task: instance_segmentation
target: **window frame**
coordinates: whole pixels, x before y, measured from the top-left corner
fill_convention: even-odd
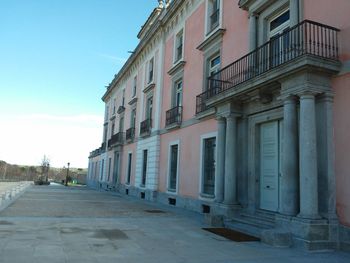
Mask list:
[[[154,57],[153,57],[148,61],[147,74],[147,83],[149,84],[154,82]]]
[[[177,141],[170,142],[168,146],[168,157],[167,176],[167,191],[168,193],[177,194],[179,189],[179,179],[180,175],[179,171],[180,165],[180,142],[179,140],[175,140]],[[170,187],[171,182],[172,164],[172,147],[175,147],[173,146],[177,146],[176,169],[176,180],[175,187],[174,189]]]
[[[133,153],[132,152],[128,152],[128,161],[127,165],[126,178],[126,184],[129,185],[131,184],[131,180],[132,166]]]
[[[136,95],[137,91],[137,81],[138,79],[136,74],[133,79],[133,84],[132,97],[133,99]]]
[[[204,146],[205,140],[212,138],[215,138],[217,145],[217,132],[213,132],[211,133],[205,134],[200,137],[200,168],[200,172],[199,177],[200,175],[199,194],[200,198],[203,199],[213,200],[215,197],[215,178],[217,175],[217,152],[218,150],[216,145],[215,154],[215,164],[214,183],[214,194],[208,194],[204,192]]]
[[[140,187],[141,187],[145,188],[147,183],[147,179],[148,161],[149,156],[148,155],[148,149],[143,149],[142,152],[142,165],[141,176],[141,180]]]
[[[183,60],[184,56],[184,28],[183,28],[178,31],[179,32],[175,35],[174,40],[174,49],[173,64],[179,63],[178,62]],[[181,46],[181,50],[179,53],[179,49]],[[179,42],[179,39],[181,39],[181,42]],[[181,56],[178,55],[181,54]]]
[[[172,108],[179,106],[183,106],[183,78],[181,77],[173,81],[173,85],[172,100]],[[178,98],[178,94],[180,94],[180,104]],[[181,82],[181,88],[179,88],[178,84],[180,84]]]
[[[206,3],[206,11],[205,28],[205,32],[206,36],[209,36],[219,28],[221,27],[222,15],[222,7],[223,9],[222,2],[224,1],[218,0],[207,0]],[[212,23],[212,16],[213,16],[216,11],[217,13],[217,21],[214,23]]]

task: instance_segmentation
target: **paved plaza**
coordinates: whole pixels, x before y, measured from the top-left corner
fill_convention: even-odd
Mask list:
[[[68,188],[61,186],[31,186],[13,203],[0,213],[0,263],[33,262],[37,263],[72,262],[144,262],[201,262],[235,263],[262,262],[281,262],[285,263],[298,262],[350,262],[350,253],[340,252],[308,252],[297,249],[276,248],[256,242],[234,242],[206,231],[202,230],[202,216],[197,214],[166,206],[162,206],[131,198],[118,196],[109,192],[100,192],[88,189],[84,187]]]

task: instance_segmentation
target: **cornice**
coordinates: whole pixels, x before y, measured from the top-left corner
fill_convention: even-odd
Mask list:
[[[179,61],[167,72],[169,75],[173,75],[178,72],[178,71],[183,69],[186,63],[186,62],[187,61],[181,60]]]
[[[203,51],[207,49],[210,45],[218,39],[221,38],[224,34],[226,30],[227,29],[219,28],[202,42],[197,48],[198,50]]]

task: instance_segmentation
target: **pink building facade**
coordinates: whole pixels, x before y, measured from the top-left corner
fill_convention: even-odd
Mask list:
[[[350,21],[347,14],[350,10],[350,2],[346,0],[327,1],[295,0],[175,0],[160,1],[138,34],[140,41],[134,52],[109,85],[102,99],[106,105],[106,110],[101,147],[91,152],[89,158],[88,184],[92,187],[114,191],[152,201],[193,210],[204,214],[208,223],[220,225],[261,237],[265,243],[282,246],[301,245],[308,249],[350,248],[350,178],[348,165],[350,159],[349,120],[348,116],[350,96]]]

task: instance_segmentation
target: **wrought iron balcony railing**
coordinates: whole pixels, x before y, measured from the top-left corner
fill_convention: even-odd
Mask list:
[[[208,90],[197,96],[196,101],[196,114],[208,109],[205,103],[207,99],[211,98],[220,93],[233,88],[245,82],[295,59],[305,55],[309,55],[330,60],[339,60],[338,37],[339,29],[315,22],[306,20],[280,34],[256,49],[229,65],[225,67],[215,74],[208,78]]]
[[[152,121],[151,119],[147,119],[143,121],[142,121],[140,125],[140,135],[142,136],[149,135],[151,132],[152,125]]]
[[[166,112],[166,126],[169,126],[175,124],[181,124],[182,120],[182,106],[177,106],[167,111]]]
[[[132,127],[126,130],[126,141],[133,141],[135,137],[135,129],[136,128]]]
[[[111,137],[112,138],[108,140],[108,147],[111,147],[115,145],[119,145],[123,144],[124,140],[124,132],[119,132],[115,134]]]

